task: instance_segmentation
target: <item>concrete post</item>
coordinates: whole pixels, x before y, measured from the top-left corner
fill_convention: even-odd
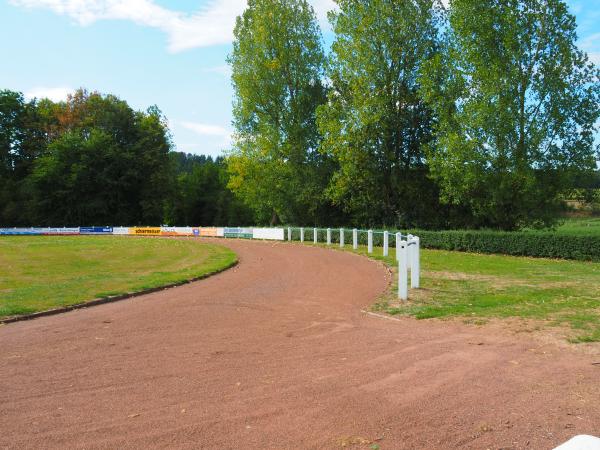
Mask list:
[[[344,229],[342,228],[340,228],[340,236],[339,243],[340,247],[344,247],[344,240],[345,238],[344,233]]]
[[[331,229],[329,228],[327,228],[327,245],[331,245]]]
[[[316,244],[318,241],[318,232],[317,228],[314,228],[313,231],[313,242]]]
[[[398,275],[398,297],[402,300],[408,300],[408,285],[407,248],[407,242],[401,240],[399,250]]]
[[[388,256],[389,250],[389,235],[388,231],[384,231],[383,236],[383,255],[384,257]]]
[[[353,229],[353,249],[356,250],[357,250],[358,246],[358,231],[357,229]]]
[[[304,242],[304,229],[302,226],[300,229],[300,241],[303,242]]]
[[[420,288],[420,238],[416,236],[413,239],[413,249],[412,253],[413,259],[411,267],[411,288]]]
[[[395,237],[396,243],[395,241],[396,253],[396,260],[399,261],[400,259],[400,251],[401,235],[402,237],[401,233],[397,232]]]
[[[373,251],[373,232],[372,230],[368,230],[368,253],[372,253]]]
[[[288,241],[291,241],[291,227],[288,227]]]

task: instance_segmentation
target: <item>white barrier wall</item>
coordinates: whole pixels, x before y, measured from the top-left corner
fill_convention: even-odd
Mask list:
[[[252,232],[252,236],[254,239],[277,240],[284,240],[284,228],[254,228]]]

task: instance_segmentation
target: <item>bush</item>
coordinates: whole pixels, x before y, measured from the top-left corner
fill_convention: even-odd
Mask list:
[[[438,231],[415,230],[411,232],[420,237],[422,247],[427,248],[480,253],[492,253],[523,256],[557,258],[583,260],[600,261],[600,236],[592,236],[560,234],[548,232],[535,232],[531,231],[517,232],[507,232],[466,230]]]

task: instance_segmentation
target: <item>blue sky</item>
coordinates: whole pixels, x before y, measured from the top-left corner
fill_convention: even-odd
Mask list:
[[[0,58],[4,65],[0,73],[0,89],[22,90],[27,96],[48,97],[58,101],[78,87],[115,94],[137,109],[144,109],[153,104],[158,105],[168,118],[177,150],[200,154],[218,155],[230,145],[232,92],[226,58],[231,49],[232,31],[235,17],[243,11],[246,0],[0,0]],[[600,66],[600,0],[569,0],[570,9],[577,17],[580,45]],[[326,28],[326,11],[333,6],[333,0],[311,0],[320,21]]]

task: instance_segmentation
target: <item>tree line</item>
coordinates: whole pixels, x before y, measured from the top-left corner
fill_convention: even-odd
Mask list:
[[[192,155],[172,151],[172,143],[166,121],[160,110],[153,106],[144,111],[135,111],[124,101],[116,97],[80,89],[63,102],[53,102],[47,99],[27,101],[20,92],[0,91],[0,226],[136,225],[177,224],[187,225],[238,224],[252,221],[252,214],[226,187],[228,177],[223,159]]]
[[[234,141],[225,158],[211,158],[175,152],[164,114],[155,106],[139,112],[117,97],[79,89],[62,103],[43,99],[26,100],[20,92],[0,91],[0,226],[43,225],[141,225],[158,224],[199,225],[292,224],[310,226],[335,226],[419,228],[490,228],[507,230],[553,225],[561,208],[564,193],[593,179],[599,150],[594,141],[600,116],[600,72],[577,46],[576,23],[563,0],[451,0],[448,10],[437,0],[336,0],[337,8],[328,14],[334,41],[326,50],[315,14],[307,0],[249,0],[245,12],[236,20],[232,53],[227,60],[232,67]]]
[[[563,0],[452,0],[447,10],[438,0],[336,0],[337,8],[328,15],[334,36],[330,51],[326,53],[315,13],[307,0],[249,0],[247,9],[236,21],[233,49],[229,59],[235,96],[233,109],[235,141],[228,158],[229,186],[253,211],[257,220],[264,223],[331,224],[441,228],[493,228],[506,230],[553,225],[562,206],[561,195],[581,177],[594,171],[599,152],[594,142],[600,110],[600,72],[577,46],[576,23]]]

